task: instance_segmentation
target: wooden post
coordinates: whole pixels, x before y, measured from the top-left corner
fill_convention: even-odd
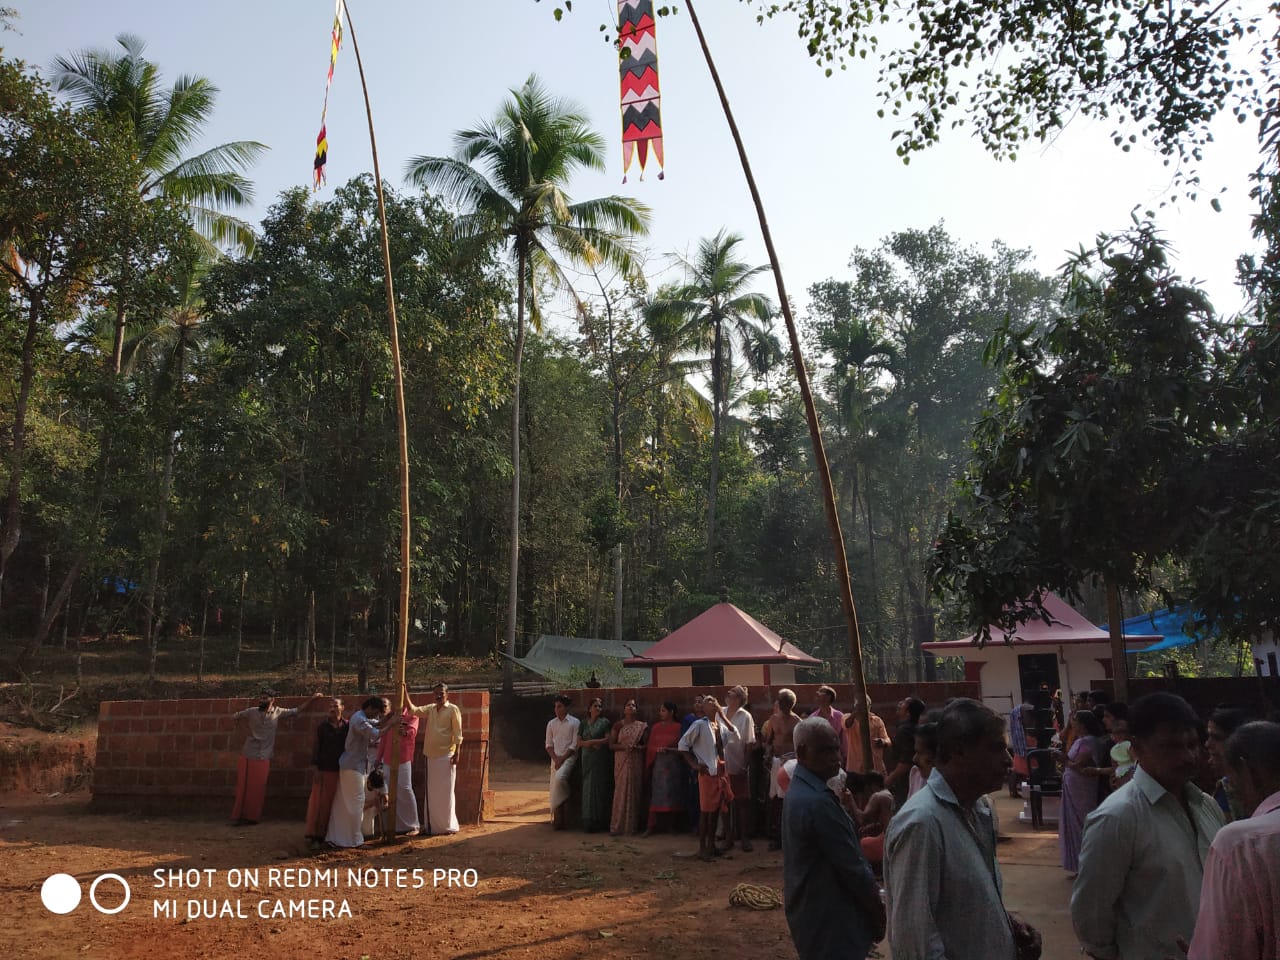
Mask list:
[[[746,150],[692,1],[687,0],[686,5],[733,137],[756,211],[775,280],[780,304],[790,343],[792,361],[807,419],[817,473],[819,478],[833,542],[840,599],[846,620],[851,656],[852,679],[859,701],[856,711],[860,721],[863,755],[871,758],[869,704],[863,667],[859,629],[852,591],[845,544],[838,515],[830,470],[794,320],[782,273],[759,191],[751,170]]]
[[[328,693],[332,697],[335,691],[334,665],[338,616],[338,601],[335,593],[331,607],[331,629],[328,662]]]
[[[197,683],[203,683],[203,670],[205,655],[205,647],[207,631],[207,618],[210,599],[210,594],[207,590],[204,595],[200,633],[198,657],[197,670]]]
[[[241,579],[236,631],[236,648],[234,666],[238,672],[240,668],[243,643],[243,632],[244,606],[248,575],[248,570],[243,570]]]

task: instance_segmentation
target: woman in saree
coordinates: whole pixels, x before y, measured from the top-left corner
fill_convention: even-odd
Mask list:
[[[646,742],[645,763],[645,774],[649,787],[650,801],[646,835],[656,831],[662,818],[670,830],[671,815],[684,809],[684,783],[687,766],[680,757],[677,747],[682,731],[682,725],[675,719],[678,711],[674,702],[667,701],[660,708],[658,721],[651,726]]]
[[[582,816],[584,829],[590,834],[609,827],[610,797],[612,785],[611,758],[608,748],[610,740],[610,721],[603,715],[603,700],[596,698],[589,703],[587,719],[580,724],[577,734],[582,778]]]
[[[647,727],[646,723],[637,719],[637,706],[635,700],[628,700],[624,706],[622,719],[613,728],[609,744],[614,756],[614,792],[610,833],[614,835],[638,833],[640,829],[640,815],[643,802],[644,763],[645,757],[643,741]]]
[[[1073,714],[1069,729],[1073,735],[1068,753],[1058,752],[1058,758],[1065,762],[1062,790],[1059,829],[1059,844],[1062,868],[1072,874],[1077,873],[1085,820],[1088,814],[1096,808],[1099,802],[1098,778],[1104,767],[1105,759],[1102,754],[1104,731],[1102,723],[1091,710],[1083,709]]]

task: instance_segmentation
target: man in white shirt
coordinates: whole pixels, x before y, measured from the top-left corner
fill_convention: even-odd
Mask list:
[[[733,794],[729,784],[724,757],[726,744],[739,739],[738,729],[728,719],[716,699],[709,696],[703,699],[704,716],[692,725],[680,739],[678,746],[690,767],[697,771],[698,779],[700,819],[699,824],[699,860],[711,861],[715,854],[715,833],[719,815],[728,809],[733,800]]]
[[[1280,725],[1256,721],[1239,727],[1225,743],[1226,772],[1250,817],[1224,826],[1214,838],[1205,865],[1199,912],[1188,956],[1190,960],[1280,960],[1280,841]]]
[[[752,748],[756,742],[753,718],[745,706],[749,695],[745,687],[738,685],[729,690],[726,697],[728,707],[725,716],[738,733],[738,739],[729,741],[724,748],[726,770],[734,799],[731,813],[732,829],[728,832],[730,848],[735,837],[745,853],[753,850],[750,839],[751,801],[748,771],[748,759]]]
[[[1131,781],[1109,796],[1086,820],[1078,872],[1070,905],[1075,932],[1085,952],[1098,960],[1161,960],[1182,955],[1177,941],[1191,939],[1199,906],[1205,859],[1214,836],[1224,822],[1218,804],[1190,781],[1199,768],[1199,719],[1185,699],[1169,693],[1154,693],[1139,699],[1130,708],[1129,731],[1138,766]]]
[[[575,744],[579,723],[578,719],[568,714],[569,698],[559,694],[554,701],[555,717],[546,724],[545,749],[551,762],[550,779],[550,802],[553,828],[559,830],[565,827],[565,806],[571,795],[570,779],[576,758]]]

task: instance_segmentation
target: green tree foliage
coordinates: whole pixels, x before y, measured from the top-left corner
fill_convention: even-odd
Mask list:
[[[581,351],[607,394],[609,457],[614,489],[598,493],[590,508],[590,537],[601,552],[611,551],[613,560],[613,622],[611,637],[623,637],[624,567],[625,544],[639,529],[638,520],[628,514],[628,503],[638,472],[660,478],[656,454],[660,445],[654,433],[664,416],[654,408],[663,406],[671,386],[682,385],[691,399],[698,399],[686,379],[698,366],[697,360],[676,360],[669,352],[677,347],[677,340],[667,343],[653,333],[664,326],[678,339],[682,320],[672,316],[660,321],[649,313],[644,283],[635,279],[623,289],[610,289],[597,272],[600,293],[581,320]]]
[[[852,59],[879,59],[879,92],[888,112],[904,123],[893,135],[903,160],[939,140],[947,128],[969,126],[991,154],[1012,159],[1025,141],[1048,139],[1076,115],[1100,118],[1113,124],[1113,141],[1125,151],[1142,138],[1168,158],[1190,163],[1189,183],[1198,182],[1193,169],[1210,137],[1210,122],[1226,110],[1242,121],[1264,115],[1264,97],[1250,70],[1270,76],[1271,53],[1254,69],[1250,48],[1267,24],[1255,5],[1241,0],[1198,0],[1177,4],[1155,5],[1129,0],[1053,0],[1032,4],[993,0],[948,0],[924,4],[902,4],[888,0],[744,0],[761,11],[759,19],[794,13],[810,55],[831,69]]]
[[[206,80],[164,89],[134,40],[119,53],[86,54],[61,66],[82,110],[60,107],[37,79],[0,60],[1,368],[17,403],[2,404],[6,630],[44,641],[61,609],[64,633],[154,630],[159,672],[180,628],[210,620],[270,637],[279,663],[314,666],[333,643],[364,668],[391,635],[398,568],[396,450],[375,197],[368,179],[354,179],[321,203],[301,190],[281,194],[261,227],[260,243],[200,268],[190,245],[191,200],[217,211],[243,187],[243,153],[183,159],[211,103]],[[401,316],[413,483],[412,652],[498,653],[517,631],[652,641],[726,595],[844,675],[846,642],[801,405],[765,321],[771,307],[725,229],[703,241],[683,283],[650,291],[630,247],[648,212],[616,196],[576,203],[567,195],[575,171],[599,166],[604,143],[579,114],[530,81],[490,121],[458,135],[453,157],[416,159],[410,176],[421,195],[389,194],[393,269]],[[1197,605],[1229,632],[1275,618],[1277,547],[1277,267],[1274,182],[1260,179],[1262,256],[1245,264],[1254,303],[1239,324],[1218,324],[1203,297],[1173,276],[1159,241],[1146,227],[1080,255],[1066,277],[1069,299],[1028,267],[1026,251],[966,247],[940,227],[896,232],[810,291],[808,338],[874,678],[925,678],[918,645],[962,623],[987,622],[1038,585],[1070,590],[1091,572],[1131,592],[1151,583]],[[1212,87],[1203,112],[1156,118],[1190,148],[1209,112],[1245,102]],[[1021,121],[991,132],[997,153],[1051,128]],[[1026,104],[1074,96],[1067,61]],[[600,295],[548,295],[585,264]],[[186,193],[188,174],[227,175],[225,191]],[[928,588],[933,564],[960,602],[939,604]],[[988,109],[1004,95],[996,85],[951,111]],[[569,301],[576,316],[542,331],[537,319]],[[946,521],[960,476],[966,500]],[[1053,46],[1037,33],[1027,58]],[[968,11],[988,24],[995,6]],[[1055,7],[1046,24],[1071,20]]]
[[[186,465],[184,483],[192,484],[190,530],[223,588],[248,571],[257,596],[269,595],[277,615],[300,628],[312,590],[321,593],[362,631],[376,603],[394,587],[398,560],[395,426],[390,391],[390,351],[382,318],[380,238],[373,184],[363,178],[338,189],[332,201],[314,205],[302,189],[289,192],[273,207],[253,255],[213,267],[204,283],[210,330],[219,345],[202,370],[192,397],[193,456]],[[434,201],[409,199],[388,192],[387,206],[405,360],[413,492],[415,600],[430,603],[438,597],[456,565],[456,517],[466,490],[461,482],[478,464],[490,470],[493,450],[480,432],[508,387],[498,307],[506,293],[490,258],[476,257],[459,266],[449,236],[451,220]],[[200,592],[187,590],[187,609]]]
[[[5,247],[0,267],[8,376],[12,376],[13,407],[8,406],[3,534],[0,538],[0,577],[21,538],[29,416],[39,369],[42,375],[34,412],[37,424],[47,424],[53,414],[43,375],[53,376],[76,359],[59,352],[59,332],[117,292],[124,272],[147,276],[134,294],[141,309],[153,309],[173,292],[164,262],[185,256],[167,207],[144,205],[133,186],[139,173],[127,136],[111,121],[76,116],[53,100],[45,84],[12,61],[0,59],[0,241]]]
[[[1082,581],[1097,580],[1124,592],[1147,587],[1154,563],[1184,554],[1203,531],[1207,512],[1193,505],[1214,503],[1203,464],[1234,415],[1216,388],[1215,371],[1230,361],[1208,298],[1171,271],[1166,246],[1149,225],[1142,225],[1121,237],[1100,239],[1094,250],[1082,251],[1069,267],[1064,312],[1038,331],[1007,323],[993,342],[989,358],[1001,372],[999,389],[975,431],[975,458],[966,477],[962,507],[949,517],[934,558],[938,584],[960,598],[967,622],[1011,627],[1038,613],[1039,591],[1046,588],[1075,596]]]
[[[919,644],[934,639],[940,611],[929,597],[926,562],[949,506],[952,482],[962,474],[971,428],[997,376],[981,366],[983,346],[1007,317],[1033,329],[1048,312],[1053,284],[1026,266],[1030,254],[995,243],[988,252],[962,247],[940,224],[927,230],[892,233],[877,249],[857,249],[850,261],[853,281],[826,280],[810,289],[813,330],[819,348],[831,364],[824,385],[834,404],[828,445],[840,491],[870,652],[905,667],[917,659]]]
[[[1280,180],[1274,170],[1259,179],[1257,193],[1261,206],[1255,221],[1255,234],[1263,246],[1262,254],[1242,259],[1241,274],[1252,303],[1234,334],[1223,370],[1227,398],[1239,415],[1239,429],[1224,433],[1212,451],[1205,479],[1209,487],[1202,507],[1207,521],[1188,561],[1192,581],[1187,591],[1206,618],[1228,636],[1243,639],[1273,627],[1280,615],[1280,475]]]

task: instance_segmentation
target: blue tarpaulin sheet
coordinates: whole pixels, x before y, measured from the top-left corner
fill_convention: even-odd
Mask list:
[[[1163,639],[1150,647],[1125,650],[1130,654],[1160,651],[1195,644],[1201,638],[1193,632],[1196,618],[1195,612],[1185,607],[1180,607],[1173,610],[1163,609],[1129,618],[1121,622],[1124,634],[1162,634]],[[1099,627],[1105,631],[1109,627],[1104,624]]]

